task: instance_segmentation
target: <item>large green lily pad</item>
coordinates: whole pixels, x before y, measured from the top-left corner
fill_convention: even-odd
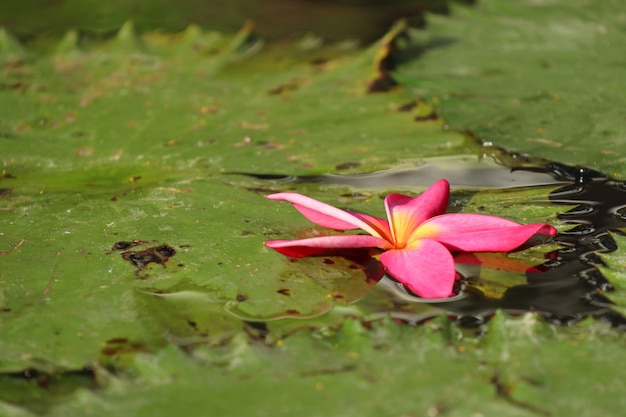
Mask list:
[[[191,26],[182,33],[138,32],[127,22],[114,37],[92,38],[71,30],[52,47],[50,41],[23,42],[7,31],[0,32],[0,103],[1,188],[0,265],[0,411],[7,415],[169,415],[180,412],[231,415],[554,415],[584,411],[592,415],[619,415],[622,405],[618,363],[623,347],[622,334],[601,321],[589,320],[570,328],[556,327],[532,313],[513,318],[495,310],[506,305],[511,289],[527,288],[527,269],[542,264],[560,246],[546,241],[510,255],[480,258],[483,266],[463,266],[490,315],[467,330],[467,316],[447,304],[426,304],[381,282],[382,270],[373,253],[367,251],[292,261],[264,247],[263,240],[333,233],[313,226],[288,205],[266,200],[263,195],[284,189],[301,192],[340,207],[384,216],[381,197],[394,190],[417,195],[428,183],[354,183],[310,180],[328,174],[396,173],[402,170],[427,177],[422,167],[462,179],[464,172],[497,172],[503,181],[484,190],[478,176],[469,185],[457,181],[450,210],[494,214],[522,222],[549,222],[564,232],[572,227],[556,215],[572,206],[551,204],[547,196],[562,183],[549,176],[535,177],[524,188],[511,188],[510,173],[494,162],[511,166],[541,165],[545,160],[514,156],[450,128],[472,127],[482,138],[541,156],[593,165],[598,147],[571,142],[585,151],[584,157],[565,146],[556,155],[511,134],[496,137],[477,128],[485,117],[501,117],[506,111],[480,109],[475,125],[458,124],[455,114],[469,118],[475,110],[468,97],[447,102],[434,86],[432,73],[414,71],[445,64],[444,46],[414,57],[392,73],[390,63],[416,46],[406,41],[406,23],[399,22],[378,42],[364,49],[350,42],[326,44],[314,36],[263,44],[246,24],[238,34],[228,35]],[[455,8],[452,17],[432,17],[424,35],[435,39],[458,28],[497,29],[481,22],[495,8],[503,17],[520,9],[493,0],[472,8]],[[602,305],[599,309],[621,311],[623,297],[618,268],[611,264],[601,271],[617,285],[612,297],[618,306]],[[602,161],[600,169],[620,169],[619,162]],[[613,256],[620,262],[621,240]],[[614,113],[606,122],[618,126]]]
[[[615,121],[623,119],[623,95],[615,93],[624,89],[624,58],[615,52],[623,42],[622,17],[618,11],[623,4],[618,0],[597,2],[586,0],[564,2],[558,1],[514,1],[484,0],[474,7],[454,6],[450,17],[428,16],[428,30],[414,32],[423,50],[422,57],[401,68],[398,78],[412,89],[416,95],[434,103],[451,128],[472,131],[484,140],[497,143],[508,148],[574,164],[593,167],[617,176],[624,175],[624,125]]]

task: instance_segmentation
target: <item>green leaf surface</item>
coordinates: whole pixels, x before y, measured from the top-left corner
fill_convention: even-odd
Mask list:
[[[225,349],[202,347],[195,350],[191,356],[171,346],[151,355],[137,354],[132,364],[137,373],[133,378],[119,377],[106,390],[97,392],[83,391],[75,393],[73,400],[55,408],[50,415],[110,415],[113,404],[131,415],[169,416],[174,403],[178,412],[193,413],[203,410],[224,415],[327,415],[331,416],[350,415],[374,416],[403,414],[464,416],[472,414],[518,416],[549,415],[572,413],[583,416],[618,416],[623,408],[621,371],[613,363],[623,357],[623,342],[604,326],[588,322],[580,329],[555,328],[537,321],[536,316],[528,315],[515,319],[499,315],[487,328],[487,337],[480,341],[460,337],[460,329],[445,320],[437,320],[421,327],[409,327],[388,321],[377,323],[369,330],[354,320],[346,321],[339,330],[329,335],[300,332],[273,346],[249,345],[246,337],[235,337]],[[580,373],[593,373],[595,383],[591,384],[580,377]],[[598,360],[597,351],[602,351],[602,360]]]
[[[429,15],[427,30],[413,32],[420,41],[423,52],[422,58],[402,67],[397,78],[412,88],[416,95],[434,103],[451,128],[472,131],[484,140],[497,143],[508,148],[573,164],[594,167],[610,174],[623,175],[624,165],[623,95],[616,93],[625,89],[623,73],[624,57],[615,53],[624,40],[620,0],[601,1],[517,1],[483,0],[474,7],[456,6],[449,17]]]
[[[620,415],[623,406],[621,376],[615,364],[623,357],[623,338],[620,332],[592,319],[569,328],[555,326],[529,313],[516,318],[498,312],[520,291],[535,289],[527,269],[541,265],[559,246],[544,240],[511,254],[457,260],[467,288],[459,303],[424,303],[385,278],[376,253],[364,251],[292,260],[264,247],[263,241],[335,233],[315,227],[289,205],[267,200],[263,195],[284,190],[300,192],[342,208],[384,217],[383,196],[396,190],[416,196],[432,181],[431,176],[449,176],[455,186],[449,210],[497,215],[524,223],[549,222],[564,232],[572,227],[556,215],[572,207],[552,204],[547,197],[561,182],[545,175],[526,177],[522,188],[508,168],[537,166],[546,161],[508,154],[445,126],[470,127],[486,139],[496,139],[473,126],[457,125],[455,112],[464,117],[480,114],[476,121],[506,115],[507,107],[485,110],[466,97],[446,102],[432,80],[447,48],[435,48],[390,72],[389,61],[414,47],[405,37],[405,23],[399,22],[377,43],[362,49],[349,42],[326,44],[314,37],[262,43],[247,24],[234,36],[190,26],[183,33],[139,32],[128,22],[114,36],[93,38],[72,30],[53,44],[35,41],[25,45],[5,30],[0,33],[0,163],[0,349],[0,415],[170,415],[174,413],[234,415],[362,415],[369,416],[416,415]],[[490,13],[516,13],[522,5],[491,0],[473,9],[455,8],[452,17],[431,17],[425,36],[459,36],[458,45],[473,38],[455,31],[503,29],[489,24]],[[497,137],[497,143],[566,161],[590,164],[600,148],[575,141],[555,153],[513,135]],[[622,311],[619,268],[609,266],[601,270],[619,288],[612,297]],[[525,80],[518,86],[508,80],[507,85],[528,92],[532,82]],[[515,313],[536,309],[533,298]],[[601,168],[619,169],[619,163],[603,162]],[[619,262],[620,250],[606,256]],[[579,52],[571,48],[563,63]]]
[[[600,267],[601,271],[610,281],[615,290],[606,293],[606,295],[615,305],[611,307],[623,314],[626,310],[626,257],[623,252],[626,242],[626,237],[620,234],[615,233],[610,236],[614,239],[618,246],[618,250],[610,253],[604,253],[600,256],[606,265]]]

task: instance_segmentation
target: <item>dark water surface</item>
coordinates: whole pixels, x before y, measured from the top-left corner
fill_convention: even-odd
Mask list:
[[[542,265],[541,271],[526,273],[527,284],[514,286],[508,289],[500,299],[494,300],[470,292],[458,300],[436,304],[457,315],[459,323],[470,327],[481,324],[498,309],[513,313],[536,311],[557,324],[571,324],[591,315],[607,319],[617,326],[624,327],[626,322],[622,316],[612,311],[610,307],[611,303],[603,294],[613,291],[613,287],[596,266],[604,264],[598,254],[616,250],[617,246],[610,233],[623,233],[620,229],[626,228],[626,186],[624,182],[612,180],[605,175],[593,170],[556,163],[551,163],[545,166],[532,168],[538,174],[547,174],[564,185],[549,194],[549,200],[556,205],[576,206],[558,215],[560,219],[573,227],[559,233],[553,240],[564,247],[547,254],[547,262]]]

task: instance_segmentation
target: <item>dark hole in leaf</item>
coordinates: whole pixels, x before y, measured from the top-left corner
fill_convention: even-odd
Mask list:
[[[129,249],[129,248],[145,244],[148,242],[138,240],[134,240],[132,241],[121,241],[117,242],[112,246],[111,251],[116,251]]]
[[[163,257],[171,257],[175,255],[176,254],[176,250],[170,246],[165,244],[153,248],[149,248],[148,250],[153,249],[157,253]]]

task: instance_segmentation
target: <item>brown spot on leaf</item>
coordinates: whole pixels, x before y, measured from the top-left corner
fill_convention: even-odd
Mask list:
[[[319,58],[315,58],[310,60],[309,63],[315,70],[320,71],[324,71],[328,68],[330,63],[331,63],[331,59],[320,57]]]
[[[355,168],[359,167],[361,164],[357,162],[344,162],[346,163],[339,164],[335,166],[335,169],[338,170],[344,170],[348,169]]]
[[[248,297],[245,295],[241,294],[237,294],[236,299],[239,302],[243,302],[248,300]]]
[[[394,55],[398,49],[397,40],[406,36],[406,32],[407,26],[405,21],[401,21],[385,35],[381,41],[381,45],[377,55],[374,61],[375,75],[373,79],[368,83],[367,92],[372,93],[385,92],[389,91],[398,84],[391,74],[396,66]]]
[[[12,83],[4,83],[0,84],[0,90],[5,90],[26,91],[29,87],[29,85],[23,82],[14,82]]]
[[[212,104],[210,105],[205,105],[201,107],[200,112],[203,114],[214,114],[218,112],[219,106],[216,104]]]
[[[308,371],[301,372],[300,375],[304,377],[308,377],[324,375],[329,375],[338,374],[355,371],[357,369],[357,365],[350,364],[339,367],[335,368],[328,368],[316,369]]]
[[[293,91],[294,91],[301,87],[302,85],[307,84],[308,80],[301,78],[295,78],[268,91],[268,93],[272,95],[279,95]]]
[[[281,289],[277,290],[277,293],[287,296],[290,296],[290,290],[286,288]]]
[[[76,156],[79,157],[88,157],[93,155],[95,151],[94,150],[93,148],[79,148],[75,153]]]
[[[379,71],[377,75],[368,85],[367,93],[387,92],[391,90],[395,86],[399,84],[395,81],[389,72],[385,72]]]
[[[108,356],[112,356],[125,353],[133,353],[147,350],[146,347],[141,343],[136,342],[132,342],[127,338],[121,337],[109,339],[106,343],[104,347],[101,351],[102,354]]]
[[[257,145],[267,149],[283,150],[287,149],[287,146],[281,143],[273,141],[258,141]]]
[[[139,251],[129,251],[121,253],[122,258],[132,264],[137,268],[137,272],[151,263],[155,263],[160,265],[165,269],[165,264],[170,258],[176,254],[176,250],[172,247],[166,244],[161,245],[149,248]]]
[[[332,291],[332,292],[328,294],[328,297],[333,299],[336,300],[344,299],[345,297],[345,296],[337,291]]]
[[[129,339],[121,337],[119,338],[114,338],[110,339],[105,343],[110,344],[120,344],[127,343]]]
[[[439,120],[439,116],[435,110],[433,109],[431,112],[425,115],[420,115],[415,117],[414,120],[418,122],[429,121],[434,121]]]
[[[64,121],[69,123],[74,122],[75,122],[77,118],[77,114],[74,112],[67,112],[64,117]]]
[[[412,101],[407,103],[406,103],[398,107],[397,111],[402,112],[409,112],[418,106],[416,101]]]

